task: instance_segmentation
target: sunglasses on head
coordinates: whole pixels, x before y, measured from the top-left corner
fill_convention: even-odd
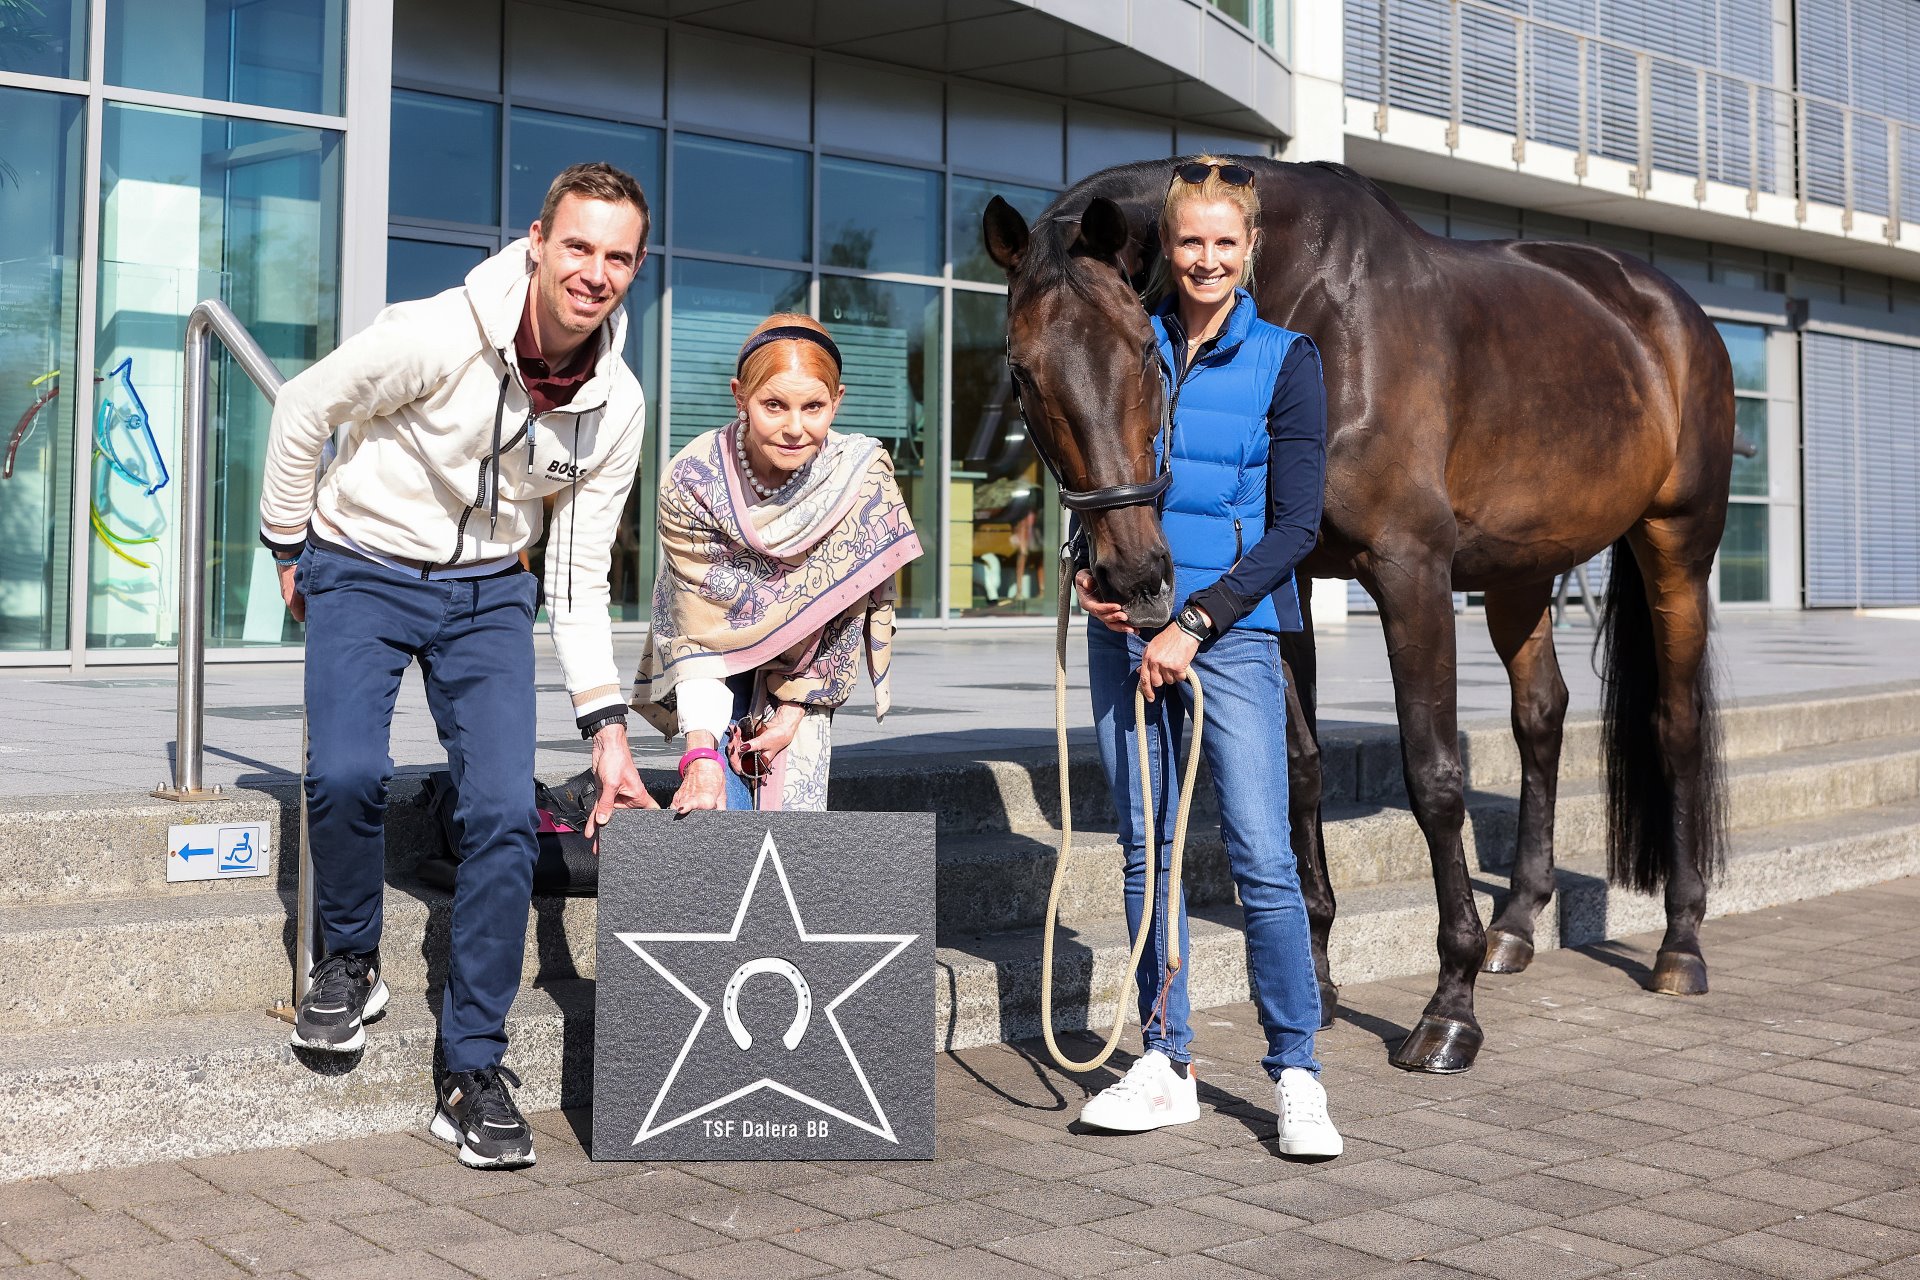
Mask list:
[[[1230,186],[1252,186],[1254,182],[1254,173],[1244,166],[1228,163],[1214,165],[1198,162],[1190,162],[1175,166],[1174,172],[1175,179],[1193,185],[1203,185],[1211,173],[1217,172],[1221,181]]]

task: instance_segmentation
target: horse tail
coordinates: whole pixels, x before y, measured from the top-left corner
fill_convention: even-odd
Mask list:
[[[1661,891],[1674,864],[1674,785],[1659,733],[1659,681],[1654,619],[1643,573],[1625,536],[1615,542],[1599,633],[1603,695],[1602,753],[1606,776],[1608,875],[1610,883],[1650,894]],[[1710,653],[1703,657],[1693,691],[1699,734],[1694,814],[1687,826],[1691,839],[1690,859],[1702,878],[1711,881],[1725,865],[1726,813],[1720,734]]]

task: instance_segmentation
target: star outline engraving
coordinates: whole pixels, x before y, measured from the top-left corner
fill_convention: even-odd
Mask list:
[[[698,1009],[697,1015],[630,1146],[658,1136],[760,1090],[776,1092],[897,1145],[899,1139],[836,1015],[837,1008],[922,935],[916,934],[809,933],[802,920],[783,861],[770,830],[766,834],[728,932],[650,932],[614,931],[613,935]],[[641,944],[653,942],[737,942],[763,873],[771,863],[798,938],[804,942],[848,942],[896,944],[822,1009],[878,1123],[869,1122],[832,1106],[768,1075],[657,1126],[655,1120],[685,1061],[714,1010]]]

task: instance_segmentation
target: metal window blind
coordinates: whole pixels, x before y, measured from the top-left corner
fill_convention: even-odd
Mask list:
[[[1809,607],[1902,606],[1920,604],[1920,454],[1913,446],[1920,437],[1920,350],[1810,332],[1803,339],[1805,532],[1807,597]]]

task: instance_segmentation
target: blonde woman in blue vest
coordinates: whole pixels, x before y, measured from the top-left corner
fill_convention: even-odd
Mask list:
[[[1285,1154],[1330,1157],[1342,1152],[1313,1053],[1321,1013],[1307,918],[1289,837],[1284,687],[1278,634],[1303,626],[1293,569],[1317,541],[1324,479],[1325,399],[1319,355],[1310,339],[1260,320],[1248,291],[1259,227],[1258,195],[1250,169],[1209,155],[1176,166],[1159,222],[1169,290],[1151,317],[1175,407],[1170,486],[1160,515],[1175,567],[1176,620],[1150,636],[1137,632],[1120,606],[1100,600],[1092,574],[1078,574],[1078,595],[1089,620],[1090,685],[1102,760],[1112,790],[1126,862],[1126,909],[1134,931],[1147,911],[1154,944],[1144,949],[1137,978],[1145,1051],[1121,1080],[1087,1101],[1080,1120],[1108,1131],[1139,1132],[1198,1119],[1184,963],[1166,991],[1166,902],[1143,903],[1146,865],[1132,706],[1136,680],[1148,698],[1156,836],[1168,839],[1177,802],[1177,762],[1191,695],[1182,679],[1190,666],[1202,679],[1207,715],[1202,744],[1218,796],[1224,842],[1244,911],[1247,948],[1267,1053],[1261,1062],[1274,1082],[1279,1144]],[[1182,900],[1179,940],[1183,961],[1189,935]]]

